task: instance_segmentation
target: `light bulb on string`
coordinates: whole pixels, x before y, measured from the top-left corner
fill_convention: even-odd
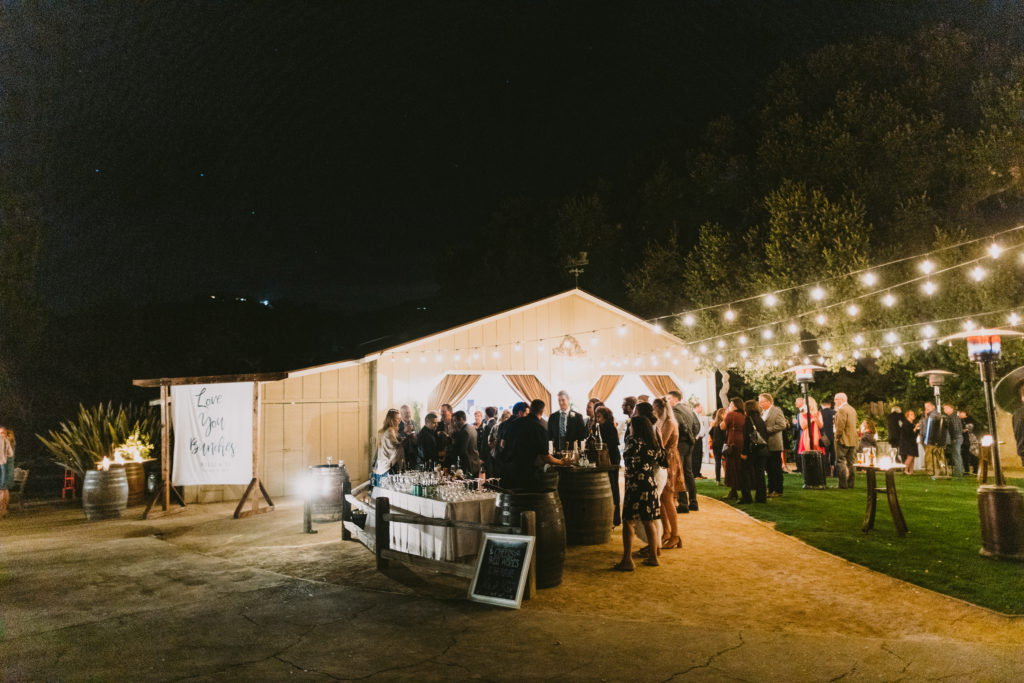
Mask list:
[[[838,361],[843,361],[844,359],[844,353],[840,352],[838,353],[837,353],[836,357]]]
[[[521,344],[518,342],[517,341],[514,345],[514,350],[517,352],[521,351]]]
[[[873,353],[872,355],[876,358],[880,358],[882,354],[882,352],[880,349],[876,348]]]
[[[652,327],[653,332],[657,334],[661,334],[664,330],[663,326],[659,323],[655,323]]]
[[[479,359],[480,355],[479,352],[475,351],[472,353],[472,357],[474,360]],[[541,350],[543,350],[542,347]]]
[[[744,365],[745,369],[749,369],[753,366],[752,365],[751,361],[747,360]]]
[[[810,298],[815,301],[821,301],[825,299],[826,293],[824,289],[819,286],[814,286],[810,291]]]
[[[762,339],[769,340],[773,338],[774,334],[773,330],[770,328],[764,328],[761,333]]]
[[[934,327],[930,324],[925,326],[921,329],[921,333],[926,337],[933,337],[936,335],[936,331]]]
[[[685,357],[689,355],[689,349],[688,347],[684,347],[681,351],[681,355]]]
[[[778,360],[773,360],[772,362],[772,366],[774,367],[778,367],[780,363],[779,362]]]
[[[851,303],[846,310],[847,314],[851,317],[856,317],[860,311],[859,307],[855,304]]]
[[[791,359],[787,359],[787,365],[791,367],[792,366],[794,365],[794,361]]]
[[[852,353],[852,357],[855,359],[859,359],[861,355],[861,351],[859,349],[855,349]]]
[[[809,357],[804,357],[803,360],[803,364],[808,365],[806,364],[810,364],[811,361]]]
[[[904,348],[901,346],[897,346],[894,351],[894,353],[898,356],[902,356],[904,353]]]
[[[787,326],[787,331],[791,334],[797,334],[799,331],[799,325],[795,322],[790,322]]]
[[[745,349],[740,352],[741,359],[742,358],[746,359],[747,358],[749,354],[747,350]]]
[[[746,345],[747,344],[749,340],[747,336],[745,335],[740,335],[738,338],[738,343],[742,345]]]
[[[989,246],[988,251],[989,255],[994,259],[998,259],[1003,251],[1002,247],[997,243],[994,242]]]
[[[625,336],[627,333],[627,328],[625,324],[621,324],[618,329],[618,332],[620,336]]]
[[[492,352],[492,357],[496,359],[500,357],[500,350],[496,347]]]
[[[885,334],[885,340],[890,344],[896,343],[899,339],[897,334],[891,331]]]
[[[719,349],[723,349],[726,347],[726,343],[723,339],[719,339],[716,344],[717,348]]]
[[[686,314],[683,318],[683,324],[688,327],[692,327],[695,325],[696,321],[694,316],[690,314]]]
[[[816,323],[820,326],[822,326],[826,324],[827,320],[826,316],[823,314],[818,314],[815,319]]]
[[[931,342],[927,339],[921,342],[921,348],[926,350],[930,348],[931,344]]]
[[[724,319],[728,322],[734,322],[736,318],[736,312],[730,308],[725,311],[724,315]]]
[[[969,319],[963,322],[963,329],[967,331],[971,331],[976,328],[976,324],[973,320]]]
[[[937,287],[933,281],[929,280],[922,284],[922,290],[926,295],[931,296],[937,291]]]
[[[767,348],[764,352],[764,356],[767,358],[771,358],[773,355],[773,351],[771,348]]]
[[[1019,323],[1020,319],[1016,312],[1011,312],[1007,318],[1008,324],[1012,325],[1016,325]]]
[[[891,292],[887,292],[881,299],[883,305],[887,307],[892,307],[896,302],[896,298]]]
[[[972,269],[970,273],[972,278],[976,282],[980,282],[986,277],[987,273],[981,266],[977,266]]]
[[[791,348],[791,352],[795,354],[800,352],[801,348],[802,347],[798,344],[793,344]]]
[[[771,293],[764,296],[763,300],[765,305],[769,307],[774,307],[778,302],[777,297]]]
[[[869,272],[861,274],[861,279],[864,285],[869,287],[873,286],[877,283],[878,279],[877,275],[873,272]]]
[[[926,258],[919,266],[920,270],[925,274],[929,274],[933,272],[935,268],[934,263]]]
[[[715,356],[715,360],[717,363],[721,363],[723,361],[723,357],[722,354],[718,354]]]
[[[822,348],[826,351],[830,351],[833,347],[832,343],[831,342],[826,340],[822,345]]]
[[[862,345],[864,342],[864,337],[862,334],[858,334],[854,336],[853,340],[856,345]]]
[[[818,362],[820,365],[824,365],[826,361],[826,360],[823,355],[818,357]]]
[[[705,353],[708,351],[708,347],[706,344],[702,344],[698,347],[701,354]]]
[[[461,354],[459,353],[455,353],[453,356],[453,360],[457,362],[459,362],[461,359]]]

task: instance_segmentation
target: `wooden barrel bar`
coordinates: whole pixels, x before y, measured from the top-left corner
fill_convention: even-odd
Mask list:
[[[91,470],[87,472],[84,480],[82,498],[84,510],[88,520],[95,520],[113,518],[118,518],[127,507],[128,493],[128,484],[124,468],[120,467],[112,467],[108,470]]]
[[[127,505],[131,506],[143,504],[145,496],[145,479],[143,462],[126,462],[125,463],[112,465],[111,468],[118,467],[123,468],[126,476],[128,488],[128,498]]]
[[[342,517],[344,483],[349,481],[349,475],[343,462],[338,464],[323,464],[309,467],[311,482],[311,507],[312,521],[318,523],[341,521]]]
[[[536,588],[546,588],[560,585],[562,578],[565,558],[566,538],[564,515],[557,491],[548,490],[543,492],[517,491],[498,494],[496,501],[496,522],[504,526],[517,527],[520,523],[522,512],[528,510],[534,511],[536,519]]]
[[[572,545],[600,545],[608,542],[611,537],[614,507],[611,488],[608,472],[613,468],[607,467],[595,467],[593,468],[559,468],[559,484],[558,491],[565,517],[567,544]]]

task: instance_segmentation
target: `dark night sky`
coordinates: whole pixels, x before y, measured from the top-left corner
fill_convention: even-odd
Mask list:
[[[796,56],[829,42],[879,30],[904,31],[937,19],[969,21],[983,13],[984,3],[799,2],[795,0],[608,4],[516,2],[118,2],[3,5],[0,80],[3,103],[0,143],[9,180],[34,191],[50,231],[43,283],[48,301],[59,308],[116,299],[179,300],[209,292],[328,301],[342,305],[429,292],[434,271],[426,242],[501,238],[482,234],[482,226],[503,197],[520,194],[548,199],[577,190],[599,177],[614,178],[669,136],[692,137],[711,115],[752,107],[758,82],[785,57]],[[948,9],[966,6],[969,17]]]

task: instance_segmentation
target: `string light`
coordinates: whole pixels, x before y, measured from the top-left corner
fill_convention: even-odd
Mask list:
[[[1007,319],[1010,325],[1017,325],[1020,319],[1016,312],[1011,312]]]
[[[927,280],[922,286],[922,290],[925,294],[930,296],[934,294],[937,290],[937,286],[930,280]]]
[[[764,356],[767,358],[771,358],[773,355],[773,351],[771,348],[767,348],[764,352]]]
[[[976,328],[976,323],[972,320],[968,319],[963,324],[963,328],[967,331],[971,331]]]
[[[787,327],[787,331],[791,334],[795,334],[799,332],[799,325],[795,322],[790,322]]]
[[[998,259],[1003,251],[1002,247],[997,243],[994,242],[989,246],[988,251],[989,255],[994,259]]]
[[[709,350],[706,344],[701,344],[699,348],[700,353],[705,353]]]
[[[858,306],[855,304],[850,304],[846,310],[849,316],[856,317],[860,311]]]
[[[816,286],[810,290],[810,298],[815,301],[821,301],[825,298],[826,294],[824,289],[820,286]]]
[[[743,345],[747,344],[749,340],[747,336],[745,335],[739,335],[738,340],[739,344]]]
[[[652,328],[654,333],[659,334],[661,334],[664,330],[663,326],[659,323],[655,323]]]
[[[986,277],[987,273],[981,266],[977,266],[971,270],[971,276],[976,282],[980,282]]]
[[[764,296],[764,304],[769,307],[774,307],[778,302],[777,297],[773,294],[770,293]]]
[[[885,339],[889,344],[896,343],[899,339],[898,335],[894,332],[891,331],[885,334]]]
[[[877,348],[876,348],[873,353],[872,355],[876,358],[880,358],[882,354],[881,350]]]
[[[930,274],[934,271],[935,267],[933,262],[927,259],[919,265],[921,271],[926,274]]]
[[[747,350],[745,349],[740,352],[740,354],[741,358],[745,359],[747,358],[749,354]]]
[[[926,350],[930,348],[931,344],[930,340],[925,339],[927,340],[922,341],[921,344],[922,349]]]
[[[736,318],[736,312],[730,308],[725,311],[724,315],[724,319],[728,322],[733,322]]]
[[[492,357],[496,359],[500,357],[500,350],[497,348],[495,348],[492,353]]]
[[[590,339],[590,344],[593,346],[597,346],[599,342],[599,337],[595,334],[593,334]]]
[[[826,324],[827,320],[826,316],[823,314],[818,314],[815,319],[817,324],[820,326],[822,326]]]
[[[861,279],[865,285],[870,287],[876,284],[878,280],[877,275],[873,272],[870,271],[862,274]]]
[[[833,347],[832,343],[830,341],[826,341],[822,344],[822,348],[826,351],[830,351]]]
[[[627,328],[625,324],[621,324],[618,329],[618,332],[620,336],[625,336],[627,333]]]
[[[688,314],[683,317],[683,323],[688,327],[693,327],[696,322],[695,316]]]
[[[538,341],[537,348],[539,352],[543,352],[545,350],[545,346],[543,342],[539,342]],[[474,357],[476,357],[475,354]]]
[[[763,328],[761,335],[763,339],[769,340],[773,338],[774,334],[773,330],[770,328]]]
[[[802,347],[798,344],[793,344],[791,348],[792,353],[796,354],[800,352],[801,348]]]
[[[863,344],[864,342],[864,338],[862,334],[857,334],[853,339],[854,343],[858,346]]]
[[[521,346],[519,342],[516,342],[514,345],[514,349],[517,353],[518,352],[521,350]]]
[[[902,356],[904,353],[904,348],[901,346],[897,346],[894,352],[897,356]]]
[[[716,344],[717,348],[722,349],[726,348],[726,343],[723,339],[719,339]]]
[[[723,356],[721,354],[717,354],[715,357],[715,361],[720,364],[723,360]]]
[[[896,302],[896,298],[891,292],[887,292],[882,298],[882,302],[884,306],[888,307],[892,307]]]
[[[855,349],[852,353],[852,357],[855,359],[859,359],[861,357],[861,353],[860,349]]]

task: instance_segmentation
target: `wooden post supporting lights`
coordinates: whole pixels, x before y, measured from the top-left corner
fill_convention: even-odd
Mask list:
[[[994,438],[991,447],[996,483],[992,485],[983,485],[978,488],[978,503],[983,545],[980,551],[982,555],[995,558],[1024,561],[1024,499],[1019,488],[1006,485],[1001,470],[998,438],[996,434],[993,393],[994,365],[1001,356],[1001,339],[1024,336],[1020,331],[999,329],[979,329],[945,337],[940,343],[962,339],[966,340],[969,359],[978,364],[984,387],[988,422]],[[1020,389],[1015,387],[1019,403]],[[1003,381],[1014,375],[1015,371]]]

